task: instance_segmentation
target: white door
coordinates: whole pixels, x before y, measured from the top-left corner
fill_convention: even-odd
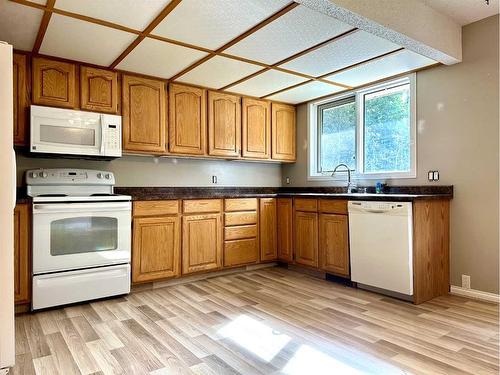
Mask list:
[[[15,191],[16,187],[15,168],[15,156],[13,150],[13,73],[12,46],[0,41],[0,128],[2,132],[0,139],[0,170],[2,174],[2,182],[0,186],[0,299],[0,369],[13,366],[15,358],[14,315],[14,294],[13,255],[14,244],[13,211],[15,204]]]
[[[33,273],[36,274],[66,270],[79,269],[98,266],[126,263],[130,262],[131,242],[131,202],[97,202],[95,203],[34,203],[33,208]]]

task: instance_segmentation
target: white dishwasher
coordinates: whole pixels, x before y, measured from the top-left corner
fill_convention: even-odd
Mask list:
[[[413,241],[412,202],[407,202],[348,201],[351,273],[351,280],[358,283],[359,287],[372,290],[410,300],[413,293]]]

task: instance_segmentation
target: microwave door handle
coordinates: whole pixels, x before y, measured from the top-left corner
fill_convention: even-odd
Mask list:
[[[102,156],[104,156],[104,136],[105,118],[103,114],[100,115],[101,135],[100,154]]]

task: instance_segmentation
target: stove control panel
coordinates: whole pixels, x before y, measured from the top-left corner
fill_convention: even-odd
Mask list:
[[[30,170],[26,172],[26,181],[27,185],[115,185],[115,179],[112,172],[81,169],[37,169],[35,170]]]

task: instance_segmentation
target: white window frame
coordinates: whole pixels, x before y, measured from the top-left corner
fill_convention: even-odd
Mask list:
[[[319,155],[318,120],[318,108],[324,104],[354,96],[357,110],[356,123],[356,171],[352,173],[352,179],[363,180],[408,179],[417,177],[417,140],[416,117],[416,74],[412,73],[401,77],[359,89],[347,92],[314,102],[308,105],[308,141],[309,145],[308,160],[308,181],[328,181],[345,180],[344,173],[340,170],[333,177],[330,172],[318,172]],[[373,92],[392,88],[406,83],[410,83],[410,170],[405,172],[363,173],[364,153],[363,143],[364,129],[363,123],[364,109],[362,103],[363,99],[363,95]]]

